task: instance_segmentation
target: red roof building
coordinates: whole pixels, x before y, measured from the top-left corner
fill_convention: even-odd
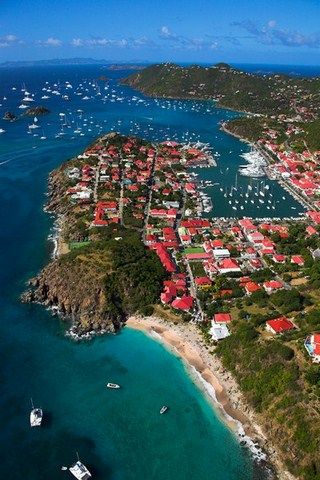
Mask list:
[[[286,259],[286,256],[284,255],[278,254],[274,254],[272,258],[272,260],[276,263],[285,263]]]
[[[232,319],[230,314],[228,313],[216,313],[218,314],[214,314],[214,322],[217,323],[227,323],[231,322]]]
[[[258,284],[254,282],[250,281],[251,282],[247,282],[244,286],[246,293],[249,295],[257,291],[261,290],[261,286]]]
[[[218,268],[220,273],[239,272],[241,272],[241,270],[236,260],[228,258],[226,258],[218,262]]]
[[[274,334],[280,334],[284,332],[289,331],[296,328],[292,321],[283,316],[270,320],[269,319],[266,323],[266,330]]]
[[[193,303],[194,299],[191,296],[185,295],[180,298],[176,298],[172,303],[171,306],[177,310],[188,311],[193,308]]]
[[[304,264],[304,260],[302,256],[298,255],[293,255],[291,258],[291,263],[295,264],[299,266],[303,266]]]
[[[195,280],[195,284],[198,286],[211,286],[212,282],[210,278],[206,276],[202,277],[196,277]]]
[[[273,292],[281,289],[285,287],[284,286],[282,282],[275,280],[271,280],[269,281],[265,281],[263,284],[263,286],[265,290],[267,293],[271,293]]]

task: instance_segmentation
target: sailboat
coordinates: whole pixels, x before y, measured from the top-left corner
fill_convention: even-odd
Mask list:
[[[34,120],[32,124],[30,126],[29,124],[29,129],[34,129],[39,128],[39,125],[37,125],[38,120],[37,117],[34,117]]]
[[[31,427],[41,426],[42,421],[43,417],[43,410],[40,408],[35,408],[33,402],[32,398],[31,397],[31,402],[32,408],[30,414],[30,423]]]
[[[41,140],[45,140],[48,138],[44,135],[44,131],[42,131],[42,136],[40,138]]]

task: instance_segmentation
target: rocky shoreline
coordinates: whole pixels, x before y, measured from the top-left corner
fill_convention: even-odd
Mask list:
[[[89,271],[82,265],[77,265],[73,262],[65,263],[62,250],[64,225],[68,222],[67,208],[63,206],[59,200],[62,194],[61,175],[61,167],[49,174],[48,201],[44,208],[45,212],[52,214],[56,220],[56,228],[54,254],[52,261],[35,277],[30,279],[27,284],[28,288],[21,296],[21,302],[26,303],[35,303],[40,304],[49,309],[54,309],[61,318],[71,322],[71,326],[69,330],[69,336],[74,339],[88,339],[97,334],[116,333],[121,327],[123,322],[110,318],[104,311],[105,302],[102,277],[93,282]]]

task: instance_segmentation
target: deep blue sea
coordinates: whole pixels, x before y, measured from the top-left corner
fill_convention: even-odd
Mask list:
[[[118,85],[118,78],[129,72],[112,72],[97,66],[56,67],[16,68],[0,72],[0,118],[8,110],[20,115],[24,111],[18,108],[25,93],[20,90],[25,88],[35,100],[32,104],[48,106],[51,113],[38,119],[39,128],[28,131],[33,119],[21,118],[13,124],[0,120],[0,125],[5,131],[0,137],[0,217],[1,263],[0,278],[1,292],[0,379],[1,385],[0,410],[1,478],[11,479],[48,480],[70,478],[70,473],[60,471],[61,465],[69,465],[74,461],[76,450],[98,480],[125,480],[146,478],[156,480],[236,480],[263,479],[263,473],[255,468],[249,453],[241,447],[234,436],[214,412],[206,398],[186,373],[182,362],[158,344],[141,333],[126,329],[116,336],[100,337],[88,343],[73,343],[64,337],[64,325],[40,306],[20,304],[19,296],[24,289],[26,280],[35,274],[49,261],[53,246],[48,239],[54,220],[43,212],[48,173],[67,159],[77,154],[100,133],[112,130],[140,135],[155,140],[170,138],[208,142],[218,154],[218,167],[198,172],[202,178],[212,179],[217,185],[210,190],[214,205],[213,215],[228,216],[234,212],[223,192],[237,181],[246,189],[250,179],[236,179],[237,166],[244,161],[238,156],[249,147],[221,132],[218,123],[237,114],[216,108],[213,102],[170,101],[149,99],[130,89]],[[276,183],[268,181],[274,206],[273,215],[284,216],[302,210]],[[45,422],[42,429],[29,428],[30,397],[45,410]],[[270,214],[266,204],[249,203],[241,214],[260,216]],[[109,391],[104,386],[107,381],[115,381],[124,387],[119,391]],[[159,409],[165,403],[172,407],[167,415],[159,416]],[[110,78],[107,83],[95,81],[102,74]],[[61,95],[69,95],[69,100],[63,100]],[[40,99],[45,93],[50,99]],[[51,94],[54,89],[62,94]]]

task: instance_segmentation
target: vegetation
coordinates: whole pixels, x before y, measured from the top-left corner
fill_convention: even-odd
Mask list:
[[[216,99],[220,105],[234,110],[273,115],[283,113],[289,113],[294,111],[292,99],[294,98],[296,105],[312,108],[319,99],[319,79],[308,79],[276,75],[264,76],[247,73],[231,67],[226,64],[218,64],[209,68],[197,66],[186,67],[165,63],[151,66],[124,79],[122,83],[130,85],[150,95],[159,97]]]
[[[316,401],[311,402],[309,395],[310,385],[314,388],[318,388],[318,399],[320,390],[320,383],[319,368],[311,367],[304,371],[302,365],[297,359],[295,353],[295,343],[288,341],[284,342],[277,339],[262,338],[256,329],[253,319],[249,317],[245,320],[239,320],[233,327],[232,335],[219,344],[216,351],[221,358],[224,366],[234,374],[247,400],[261,416],[263,423],[276,442],[281,445],[287,459],[288,466],[292,472],[309,480],[318,480],[320,476],[320,459],[319,454],[320,440],[320,427],[319,422],[315,421],[315,416],[319,415],[319,406]]]
[[[152,313],[149,306],[158,302],[162,287],[162,283],[165,278],[165,272],[163,267],[157,256],[154,252],[147,250],[136,233],[131,233],[119,241],[110,241],[108,245],[112,256],[114,270],[106,276],[105,282],[106,310],[107,315],[115,318],[122,319],[129,314],[139,311]]]

